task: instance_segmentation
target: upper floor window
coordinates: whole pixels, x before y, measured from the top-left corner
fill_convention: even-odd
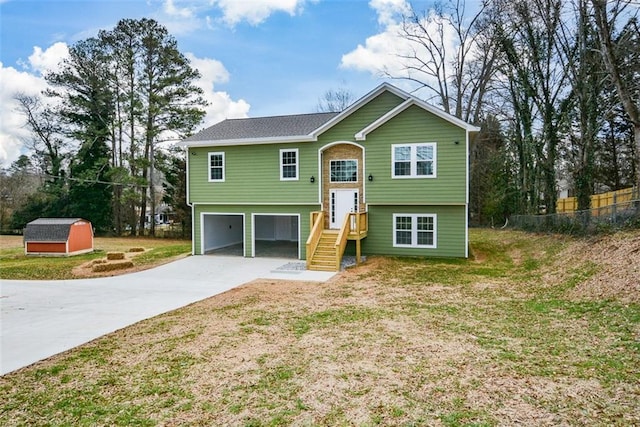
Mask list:
[[[357,160],[331,160],[330,165],[330,182],[334,183],[345,182],[358,182],[358,164]]]
[[[208,154],[209,160],[209,182],[223,182],[225,179],[225,156],[224,152],[212,152]]]
[[[280,180],[298,180],[298,149],[280,149]]]
[[[392,178],[415,178],[436,177],[436,143],[418,143],[416,144],[396,144],[392,145]]]

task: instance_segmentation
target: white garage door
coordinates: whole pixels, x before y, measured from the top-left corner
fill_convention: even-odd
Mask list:
[[[299,214],[253,214],[253,220],[254,230],[253,255],[258,257],[263,256],[293,258],[299,258],[300,254],[300,250],[299,243],[300,239],[299,228]]]
[[[244,215],[240,214],[230,214],[206,213],[202,215],[202,253],[205,253],[226,248],[230,248],[239,246],[239,254],[244,256]]]

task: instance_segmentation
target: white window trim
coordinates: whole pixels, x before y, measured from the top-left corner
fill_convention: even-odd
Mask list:
[[[211,182],[224,182],[226,177],[226,170],[225,172],[226,164],[225,153],[223,152],[209,152],[208,155],[208,172],[207,170],[208,176],[208,181]],[[222,178],[220,179],[212,179],[211,176],[211,157],[215,155],[221,155],[222,157]]]
[[[299,155],[297,147],[296,149],[280,149],[279,152],[280,174],[280,181],[299,181]],[[283,153],[287,152],[295,152],[296,158],[295,168],[296,174],[295,178],[288,177],[284,177],[283,170],[284,172]]]
[[[393,237],[393,247],[410,248],[437,248],[437,214],[431,214],[422,213],[416,214],[406,214],[398,213],[393,215],[392,223]],[[417,218],[419,217],[431,217],[433,220],[433,245],[417,245],[418,239]],[[411,217],[412,219],[411,239],[412,243],[410,244],[398,244],[397,240],[396,217]]]
[[[329,179],[330,183],[336,183],[351,184],[358,183],[360,178],[359,175],[359,164],[358,159],[333,159],[329,161]],[[333,162],[337,162],[338,161],[351,161],[355,162],[356,166],[356,180],[354,181],[334,181],[331,176],[331,166]]]
[[[391,149],[391,173],[393,179],[412,179],[437,178],[437,145],[434,141],[429,143],[416,143],[392,144]],[[430,175],[417,175],[417,146],[433,146],[433,173]],[[411,147],[410,167],[411,171],[410,175],[396,175],[395,168],[396,159],[395,158],[395,147]]]

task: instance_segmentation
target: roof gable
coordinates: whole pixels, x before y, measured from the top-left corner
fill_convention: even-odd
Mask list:
[[[184,140],[183,145],[188,146],[235,145],[287,142],[295,142],[316,141],[321,134],[327,131],[349,117],[371,101],[385,92],[389,92],[399,97],[404,101],[362,129],[353,136],[357,141],[365,140],[367,135],[411,106],[415,105],[444,120],[469,132],[478,132],[480,128],[467,123],[450,114],[443,111],[390,84],[385,82],[364,96],[340,113],[321,113],[239,119],[227,119],[200,132]]]

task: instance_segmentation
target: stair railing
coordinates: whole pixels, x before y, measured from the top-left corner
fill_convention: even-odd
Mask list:
[[[336,260],[336,267],[339,271],[343,254],[346,248],[347,240],[349,234],[351,230],[352,221],[351,217],[357,215],[357,213],[349,213],[346,214],[336,240],[335,246]]]
[[[317,247],[321,237],[324,226],[324,211],[315,211],[310,213],[310,224],[312,224],[311,231],[308,238],[306,242],[306,259],[308,265],[311,261],[314,253]]]

